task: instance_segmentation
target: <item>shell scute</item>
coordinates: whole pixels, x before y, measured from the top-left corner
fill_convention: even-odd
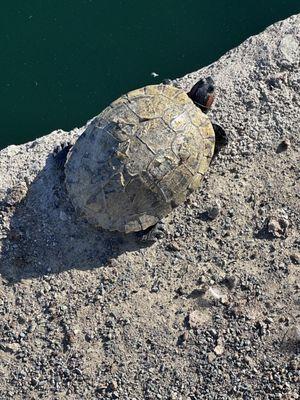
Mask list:
[[[211,160],[214,148],[214,132],[209,119],[193,103],[183,90],[167,85],[153,85],[132,91],[116,100],[97,117],[93,119],[87,129],[79,138],[71,151],[65,166],[66,185],[70,198],[79,214],[83,215],[92,224],[110,230],[117,230],[127,233],[147,228],[168,214],[174,207],[183,202],[191,191],[198,188]]]

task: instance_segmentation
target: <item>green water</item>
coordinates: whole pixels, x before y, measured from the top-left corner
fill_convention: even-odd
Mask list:
[[[259,32],[274,22],[300,12],[300,0],[267,0],[263,1],[221,0],[210,1],[190,0],[162,0],[158,1],[134,0],[16,0],[9,2],[1,2],[0,12],[0,91],[1,127],[0,148],[10,144],[19,144],[48,133],[57,128],[68,130],[84,123],[122,93],[143,85],[157,82],[166,77],[175,78],[214,61],[226,51],[237,45],[249,36]],[[151,76],[152,70],[159,74],[158,79]]]

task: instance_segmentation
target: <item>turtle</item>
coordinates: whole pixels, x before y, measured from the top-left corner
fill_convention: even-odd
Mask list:
[[[211,122],[207,115],[214,99],[215,87],[212,77],[201,78],[188,93],[169,82],[147,86],[131,91],[115,100],[97,116],[91,120],[84,132],[80,135],[74,145],[67,144],[57,156],[59,162],[64,161],[64,170],[66,190],[76,212],[95,227],[111,231],[118,231],[126,234],[150,230],[175,208],[186,200],[189,194],[198,188],[214,156],[227,141],[227,136],[223,128]]]

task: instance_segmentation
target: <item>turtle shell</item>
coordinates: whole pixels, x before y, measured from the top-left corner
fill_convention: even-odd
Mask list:
[[[132,91],[116,100],[91,121],[84,133],[80,136],[70,152],[65,166],[66,186],[71,200],[76,210],[93,225],[113,231],[115,230],[127,233],[146,229],[167,215],[175,207],[184,201],[189,193],[199,187],[203,176],[209,166],[214,150],[215,135],[208,117],[196,106],[183,90],[166,84],[148,86]]]

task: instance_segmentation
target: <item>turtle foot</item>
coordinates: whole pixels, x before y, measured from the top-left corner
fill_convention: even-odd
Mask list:
[[[150,227],[145,230],[141,231],[136,234],[139,241],[145,243],[154,243],[159,240],[165,237],[166,235],[165,224],[161,221],[156,224],[155,225]]]
[[[69,142],[62,142],[62,143],[54,148],[53,155],[54,159],[56,164],[59,169],[63,169],[64,166],[67,159],[67,156],[70,150],[73,145]]]
[[[213,158],[215,158],[221,150],[223,147],[227,146],[229,141],[228,139],[228,135],[224,129],[219,125],[215,123],[212,123],[215,134],[215,148]]]

